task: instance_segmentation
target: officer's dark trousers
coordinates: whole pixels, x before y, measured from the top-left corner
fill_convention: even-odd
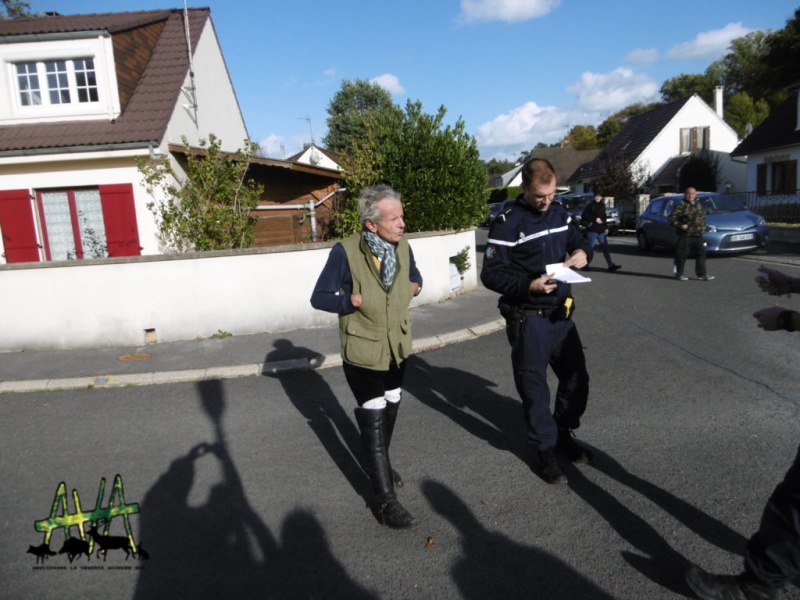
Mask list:
[[[675,257],[676,276],[684,275],[684,268],[688,256],[694,254],[696,258],[695,269],[696,275],[699,277],[706,275],[706,246],[703,236],[694,236],[678,235]]]
[[[578,428],[587,403],[589,378],[581,342],[574,322],[570,320],[553,322],[549,318],[532,315],[527,316],[518,337],[512,340],[512,363],[516,387],[522,400],[524,416],[528,431],[528,442],[542,450],[556,445],[558,435],[557,419],[559,425],[572,429]],[[556,394],[554,411],[550,411],[550,392],[547,380],[548,365],[552,368],[559,382]]]
[[[745,568],[760,581],[774,588],[779,588],[796,579],[800,573],[800,447],[793,463],[782,481],[774,490],[765,507],[759,529],[749,541],[745,560]]]

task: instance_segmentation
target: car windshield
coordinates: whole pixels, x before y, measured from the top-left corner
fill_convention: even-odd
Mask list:
[[[580,209],[585,208],[588,202],[587,198],[582,198],[565,198],[561,200],[562,204],[569,210]]]
[[[702,205],[708,214],[734,212],[747,210],[741,203],[729,196],[722,194],[718,195],[701,197],[699,199]]]

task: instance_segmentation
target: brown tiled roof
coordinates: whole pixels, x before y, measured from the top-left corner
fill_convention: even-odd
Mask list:
[[[798,90],[794,89],[786,100],[772,111],[768,117],[760,124],[731,152],[731,156],[742,156],[754,153],[796,146],[800,146],[800,130],[798,126]]]
[[[117,120],[70,121],[0,126],[0,152],[18,152],[86,147],[111,147],[128,144],[159,143],[164,135],[189,67],[182,9],[29,18],[0,21],[0,43],[12,41],[14,36],[21,36],[92,31],[107,31],[112,37],[122,111]],[[189,9],[189,29],[194,51],[202,30],[209,19],[209,8]]]
[[[692,97],[687,97],[667,104],[660,106],[630,119],[604,149],[591,161],[580,166],[575,172],[570,175],[568,182],[573,182],[595,179],[604,173],[609,160],[621,160],[629,165],[643,153],[648,146],[664,128],[686,104]]]

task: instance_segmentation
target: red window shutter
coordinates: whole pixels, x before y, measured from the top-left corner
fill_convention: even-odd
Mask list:
[[[5,251],[5,258],[8,263],[31,262],[38,262],[40,258],[39,247],[37,239],[30,199],[28,190],[9,190],[0,192],[0,223]]]
[[[99,185],[100,194],[106,237],[108,257],[131,256],[137,256],[141,254],[135,210],[132,184]]]

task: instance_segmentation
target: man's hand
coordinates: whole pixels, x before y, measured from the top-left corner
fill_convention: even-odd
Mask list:
[[[548,294],[558,288],[557,283],[547,283],[553,276],[553,274],[547,274],[531,281],[529,288],[531,292],[539,294]]]
[[[574,251],[568,259],[564,263],[564,267],[573,267],[579,269],[585,267],[588,263],[587,254],[581,249],[579,249]]]
[[[411,282],[412,292],[414,297],[415,297],[419,294],[421,289],[418,283],[416,282]]]
[[[359,308],[362,304],[362,298],[361,294],[351,294],[350,298],[352,306],[355,308]]]
[[[778,324],[778,318],[786,309],[782,307],[769,307],[756,311],[753,315],[758,321],[758,327],[768,331],[776,331],[782,329]]]
[[[760,273],[755,280],[761,290],[772,295],[777,295],[790,294],[792,290],[792,278],[779,271],[762,266],[759,269]]]

